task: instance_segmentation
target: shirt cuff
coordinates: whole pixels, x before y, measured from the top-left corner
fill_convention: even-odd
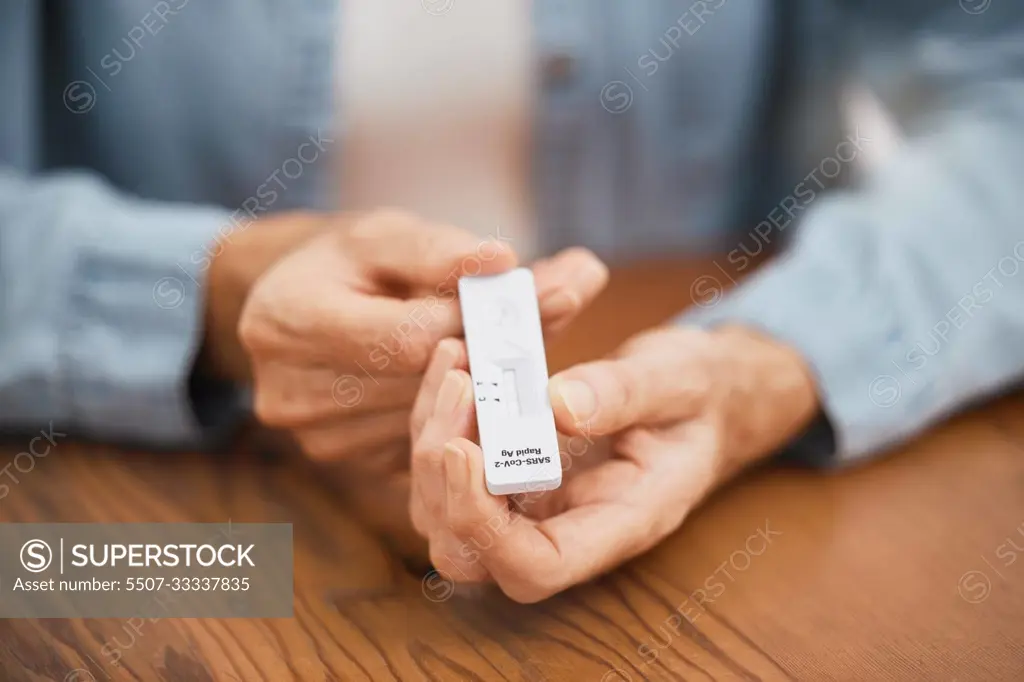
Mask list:
[[[211,447],[224,438],[245,412],[245,395],[235,387],[214,383],[193,373],[203,334],[206,275],[219,230],[230,225],[228,213],[212,208],[127,201],[112,212],[109,195],[94,208],[91,228],[75,232],[81,236],[72,266],[67,308],[58,342],[58,373],[69,421],[86,436],[171,449]],[[78,216],[89,215],[89,206],[74,206]]]

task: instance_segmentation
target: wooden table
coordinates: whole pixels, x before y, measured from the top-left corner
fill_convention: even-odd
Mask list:
[[[1,521],[273,521],[294,523],[295,618],[274,620],[167,619],[158,621],[86,620],[0,621],[0,679],[13,682],[49,680],[235,681],[336,680],[869,680],[987,681],[1024,679],[1024,555],[1024,488],[1024,399],[1011,396],[961,417],[879,463],[839,474],[769,468],[746,477],[715,496],[661,546],[604,578],[534,606],[517,606],[499,595],[427,579],[357,520],[361,517],[308,470],[285,459],[264,456],[251,444],[225,457],[126,453],[108,448],[61,443],[0,500]],[[613,288],[553,351],[555,366],[604,353],[631,332],[655,323],[690,302],[692,283],[700,300],[709,301],[711,279],[726,282],[725,272],[706,264],[631,267],[615,273]],[[702,611],[692,596],[699,587],[713,597]],[[19,450],[0,450],[2,465]]]

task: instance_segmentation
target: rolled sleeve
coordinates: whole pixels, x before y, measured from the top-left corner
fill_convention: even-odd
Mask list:
[[[1019,118],[986,120],[966,112],[939,134],[906,146],[892,164],[865,188],[822,200],[810,209],[791,249],[712,307],[690,311],[680,318],[685,323],[708,327],[729,323],[757,329],[800,352],[816,376],[823,419],[785,453],[816,465],[850,464],[902,442],[967,405],[1019,384],[1024,371],[1024,239],[1019,223],[1024,207],[1018,179],[1024,174],[1020,153],[1024,140]]]
[[[203,337],[204,285],[210,250],[220,228],[228,224],[228,214],[220,209],[140,201],[120,195],[90,175],[63,174],[40,180],[9,174],[0,176],[0,276],[9,295],[0,312],[4,327],[0,340],[4,362],[0,374],[0,422],[6,428],[28,427],[53,420],[84,436],[164,447],[201,447],[223,432],[242,413],[242,396],[238,391],[194,381],[193,366]],[[216,401],[193,399],[195,391],[217,393]]]

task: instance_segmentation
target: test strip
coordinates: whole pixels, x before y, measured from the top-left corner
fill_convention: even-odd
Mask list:
[[[503,369],[502,381],[504,392],[503,400],[505,404],[505,410],[507,415],[513,417],[517,417],[521,415],[521,408],[518,396],[516,373],[514,369]]]
[[[482,450],[484,455],[486,485],[491,494],[511,494],[549,490],[560,487],[561,467],[556,430],[547,391],[548,373],[536,291],[532,274],[528,269],[520,268],[499,275],[464,277],[459,280],[459,293]]]

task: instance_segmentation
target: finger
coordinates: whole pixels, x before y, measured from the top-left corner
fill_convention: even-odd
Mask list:
[[[447,371],[437,395],[432,416],[427,419],[419,437],[413,445],[412,464],[414,494],[419,495],[429,520],[438,525],[443,517],[444,494],[443,451],[445,442],[458,436],[471,436],[475,429],[475,407],[469,375],[460,370]]]
[[[606,503],[610,500],[623,499],[630,494],[630,488],[636,485],[643,472],[643,465],[632,458],[615,458],[577,474],[564,487],[563,512],[577,508]]]
[[[419,390],[420,376],[372,378],[354,367],[350,373],[340,373],[332,369],[299,367],[287,362],[270,361],[254,365],[254,412],[264,424],[278,428],[297,429],[315,425],[341,417],[353,417],[365,414],[411,407]]]
[[[435,297],[404,300],[356,294],[338,297],[330,318],[308,339],[309,343],[320,344],[335,350],[335,359],[355,363],[372,376],[423,373],[433,352],[440,340],[461,334],[461,314],[456,301],[445,301]]]
[[[475,583],[484,582],[490,579],[490,575],[480,561],[479,553],[472,543],[462,541],[458,538],[446,527],[439,527],[430,535],[429,550],[430,558],[432,565],[452,578],[455,582],[464,583]]]
[[[611,458],[610,439],[606,438],[593,437],[589,434],[579,434],[573,435],[558,433],[559,449],[564,481]]]
[[[411,418],[411,438],[414,443],[418,440],[426,421],[434,410],[441,384],[448,371],[452,369],[468,370],[468,361],[465,342],[460,339],[448,338],[440,341],[436,348],[425,373],[413,406]]]
[[[494,496],[487,492],[484,479],[483,454],[478,446],[466,439],[455,439],[443,451],[446,488],[446,523],[460,541],[474,548],[482,565],[510,598],[525,603],[538,601],[572,585],[590,578],[647,548],[652,542],[649,530],[651,510],[642,499],[603,503],[574,508],[564,513],[538,522],[510,510],[505,496]]]
[[[395,410],[382,413],[365,415],[360,417],[339,420],[325,424],[298,430],[295,435],[305,453],[315,461],[332,461],[354,457],[372,450],[385,447],[399,440],[408,439],[409,417],[409,410]]]
[[[699,366],[687,365],[660,349],[648,349],[644,352],[613,359],[582,364],[555,375],[549,382],[550,398],[558,429],[568,434],[601,435],[615,433],[635,425],[654,425],[671,420],[685,419],[692,417],[706,392],[707,383]]]
[[[476,562],[467,557],[468,552],[443,524],[445,497],[443,454],[444,444],[448,439],[460,435],[472,435],[474,428],[475,409],[469,377],[463,370],[446,371],[440,386],[432,415],[425,423],[421,434],[414,445],[412,468],[413,481],[410,508],[415,528],[430,539],[431,557],[435,567],[448,573],[455,579],[475,582],[486,578],[487,574]]]
[[[429,539],[431,532],[436,525],[429,517],[422,497],[418,492],[414,481],[410,487],[409,512],[412,524],[417,533],[423,537]],[[415,480],[415,475],[411,475],[411,479]]]
[[[428,222],[415,216],[398,211],[383,211],[369,214],[353,226],[352,235],[356,258],[368,266],[372,274],[387,280],[403,282],[417,287],[440,288],[448,284],[454,292],[455,281],[459,276],[498,273],[515,267],[517,261],[515,253],[505,242],[489,237],[482,238],[462,229]]]
[[[310,297],[281,304],[282,310],[251,315],[269,320],[270,324],[256,332],[246,333],[248,351],[258,362],[274,359],[299,365],[355,366],[372,376],[422,373],[437,342],[443,338],[462,334],[461,315],[456,298],[445,299],[435,296],[405,300],[373,295],[344,288],[328,295]]]
[[[356,475],[372,477],[381,480],[387,477],[391,478],[402,475],[409,477],[411,462],[411,453],[407,436],[381,445],[374,445],[355,457],[350,457],[340,462],[340,466]]]
[[[550,258],[538,261],[533,267],[541,317],[546,330],[557,331],[566,325],[582,310],[594,300],[608,283],[608,269],[590,250],[576,247],[562,251]]]

